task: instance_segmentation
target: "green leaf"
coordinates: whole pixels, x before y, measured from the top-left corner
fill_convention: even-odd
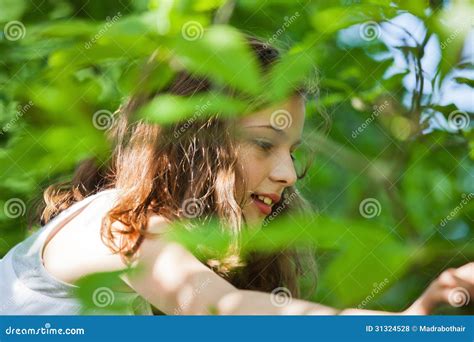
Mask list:
[[[0,24],[8,21],[20,19],[27,8],[27,2],[24,0],[0,0]]]
[[[167,94],[156,97],[148,104],[141,108],[138,115],[153,122],[161,124],[166,124],[178,122],[189,118],[190,122],[199,119],[203,119],[209,116],[218,114],[222,116],[240,115],[246,112],[247,106],[246,102],[240,101],[218,93],[211,93],[203,95],[198,95],[191,97],[187,97]]]
[[[462,84],[468,85],[470,87],[474,87],[474,80],[464,77],[455,77],[454,79],[457,83]]]
[[[299,48],[297,47],[284,54],[281,59],[272,69],[270,75],[270,85],[268,98],[274,101],[280,101],[295,93],[295,90],[305,88],[317,87],[317,81],[316,76],[317,72],[316,65],[316,55],[314,50],[310,49]]]
[[[200,76],[207,77],[221,85],[228,85],[245,93],[250,94],[256,94],[261,90],[259,70],[256,59],[245,42],[243,35],[236,30],[226,26],[215,26],[202,33],[202,38],[186,38],[185,34],[183,38],[175,40],[174,49],[179,60],[184,66],[188,70]]]
[[[123,280],[119,276],[125,273],[122,271],[113,272],[95,273],[84,277],[78,280],[75,285],[77,286],[75,294],[82,304],[82,314],[105,315],[131,314],[133,312],[136,295],[133,291],[125,292],[125,288]]]
[[[315,12],[312,18],[313,26],[324,35],[329,35],[348,27],[357,24],[369,21],[379,21],[394,16],[397,9],[387,6],[363,4],[347,7],[342,6],[338,7],[331,7],[327,9]]]
[[[452,5],[443,10],[438,12],[431,20],[427,21],[427,26],[439,36],[442,54],[441,65],[441,74],[443,77],[451,70],[456,67],[460,60],[461,52],[465,43],[465,40],[471,28],[472,16],[469,14],[472,13],[472,5],[461,1],[455,1]]]

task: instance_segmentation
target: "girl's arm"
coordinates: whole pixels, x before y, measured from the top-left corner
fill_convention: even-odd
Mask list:
[[[255,291],[239,290],[207,267],[183,247],[179,244],[161,239],[146,239],[140,247],[136,272],[122,277],[126,283],[149,302],[165,314],[194,315],[214,314],[223,315],[254,315],[263,314],[267,315],[314,314],[336,314],[338,310],[302,300],[293,299],[290,304],[280,307],[273,305],[271,294]]]
[[[321,305],[301,300],[293,299],[290,304],[280,307],[273,305],[271,294],[255,291],[239,290],[199,261],[193,254],[176,242],[171,242],[161,238],[155,239],[145,239],[139,249],[137,257],[136,270],[122,277],[127,284],[150,303],[164,313],[170,315],[191,315],[208,314],[231,315],[244,315],[265,314],[270,315],[309,314],[336,314],[337,310]],[[166,233],[169,224],[164,219],[154,216],[150,221],[149,230],[154,233]]]
[[[425,292],[407,309],[401,312],[393,312],[359,309],[351,309],[337,310],[333,308],[310,302],[298,300],[292,300],[290,305],[284,307],[284,310],[268,313],[264,311],[267,310],[266,304],[269,302],[269,295],[266,293],[251,291],[242,291],[236,296],[245,307],[241,310],[237,310],[231,314],[246,314],[247,309],[253,310],[255,314],[275,314],[332,315],[336,314],[345,315],[428,315],[439,305],[444,303],[460,306],[464,304],[468,304],[474,293],[474,262],[471,262],[459,268],[446,270],[432,282]],[[261,312],[251,307],[259,305],[262,307]]]
[[[390,312],[353,309],[339,310],[319,304],[293,298],[287,305],[281,307],[273,304],[273,299],[271,294],[263,292],[238,289],[204,265],[180,244],[162,239],[145,239],[138,252],[137,265],[137,270],[130,274],[123,276],[124,281],[140,295],[165,314],[188,315],[214,314],[223,315],[323,315],[346,314],[358,315],[369,314],[375,315],[386,314],[397,314]],[[425,314],[430,307],[424,304],[431,304],[428,297],[425,293],[421,298],[426,302],[416,302],[405,314]],[[168,225],[164,219],[153,217],[153,232],[165,232]],[[431,296],[434,291],[429,288],[426,292]]]

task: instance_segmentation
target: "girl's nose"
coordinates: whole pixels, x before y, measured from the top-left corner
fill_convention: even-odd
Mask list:
[[[297,176],[294,164],[290,154],[286,154],[286,155],[279,158],[275,158],[275,162],[269,177],[272,181],[280,183],[287,187],[294,185],[297,179]]]

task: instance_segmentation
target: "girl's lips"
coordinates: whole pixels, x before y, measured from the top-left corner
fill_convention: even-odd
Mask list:
[[[253,196],[252,195],[252,200],[253,202],[257,207],[260,211],[260,212],[266,216],[270,214],[272,210],[272,207],[259,200],[259,199]]]

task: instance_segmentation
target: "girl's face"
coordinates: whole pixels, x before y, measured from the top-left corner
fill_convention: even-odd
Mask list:
[[[241,134],[239,153],[239,161],[246,187],[246,193],[237,191],[238,199],[243,198],[243,215],[247,223],[252,226],[259,226],[271,212],[273,205],[279,202],[284,189],[295,184],[297,177],[294,162],[293,153],[300,143],[304,124],[304,99],[300,96],[293,96],[287,101],[279,105],[252,114],[239,119],[237,126]]]

